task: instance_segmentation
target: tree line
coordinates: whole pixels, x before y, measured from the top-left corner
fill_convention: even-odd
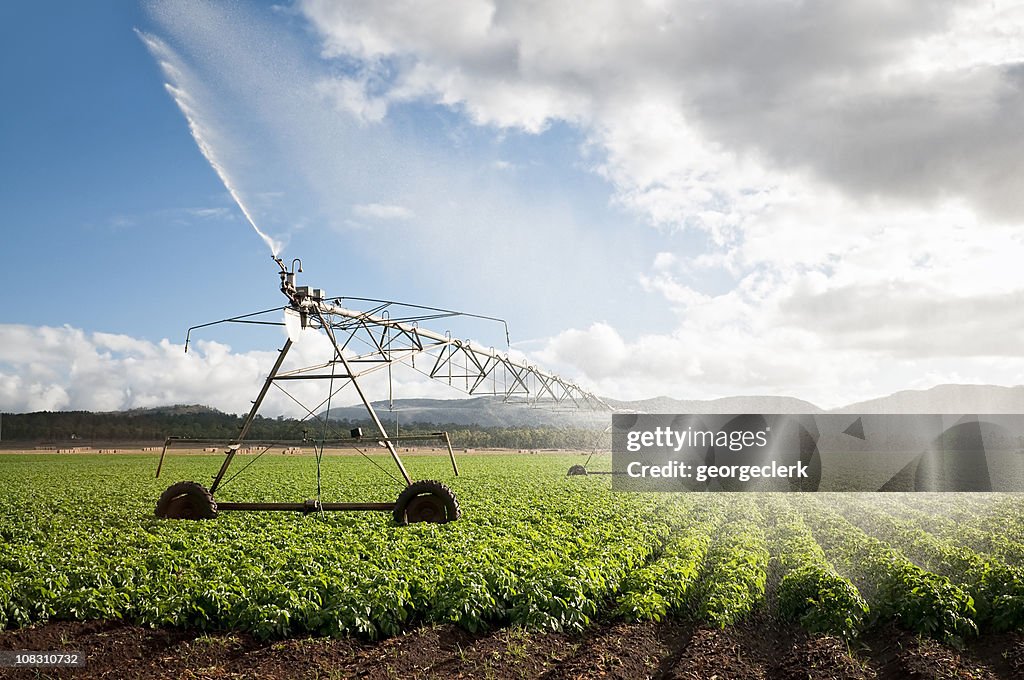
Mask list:
[[[38,445],[128,441],[162,441],[166,436],[227,441],[238,435],[244,417],[195,406],[141,411],[94,413],[85,411],[3,414],[0,435],[1,442],[31,443]],[[399,434],[403,436],[447,431],[454,446],[462,448],[563,449],[583,450],[610,448],[610,435],[599,430],[545,426],[481,427],[452,424],[420,423],[402,424]],[[319,440],[324,434],[323,424],[282,417],[270,418],[257,415],[247,435],[248,440],[296,441]],[[329,439],[348,437],[352,429],[361,428],[367,437],[376,436],[377,430],[369,419],[353,421],[331,419]],[[389,437],[396,434],[394,424],[384,423]]]

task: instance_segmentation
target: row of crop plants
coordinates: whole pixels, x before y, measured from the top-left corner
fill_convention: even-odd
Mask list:
[[[930,494],[901,494],[893,497],[883,496],[873,499],[882,507],[896,516],[913,522],[921,528],[950,543],[963,546],[998,559],[1010,565],[1024,567],[1024,541],[1011,537],[1024,518],[1024,513],[989,499],[959,495],[952,499]],[[973,510],[965,515],[957,503],[958,499]]]
[[[892,620],[907,629],[945,639],[959,639],[977,632],[976,619],[994,623],[1013,616],[1010,599],[1017,587],[1007,573],[989,575],[990,587],[1003,586],[1006,595],[977,613],[973,590],[959,586],[942,573],[916,565],[889,542],[875,538],[817,499],[767,495],[757,496],[705,497],[688,522],[679,525],[658,558],[627,577],[618,601],[618,613],[634,618],[659,618],[671,613],[723,626],[736,622],[763,602],[769,565],[778,576],[774,600],[778,615],[813,632],[832,633],[849,639],[879,620]],[[1004,629],[1018,624],[998,623]]]
[[[697,615],[703,620],[720,627],[730,625],[750,614],[764,600],[770,556],[764,529],[764,519],[754,496],[739,496],[728,500],[726,521],[709,549],[704,576],[698,595]]]
[[[798,623],[812,633],[827,633],[849,638],[860,632],[865,624],[870,610],[867,603],[850,580],[839,574],[831,564],[801,515],[788,500],[775,496],[768,496],[767,506],[771,524],[769,531],[773,560],[779,571],[779,582],[777,591],[778,613],[784,619]]]
[[[998,558],[978,553],[956,541],[948,540],[929,533],[916,523],[896,515],[892,502],[883,498],[867,500],[837,497],[836,502],[843,515],[858,527],[882,540],[895,545],[917,565],[946,577],[972,596],[977,613],[975,618],[978,624],[1000,632],[1024,626],[1024,570],[1007,564]]]
[[[659,620],[667,615],[688,616],[722,627],[734,623],[748,614],[764,600],[769,554],[761,512],[752,498],[711,495],[696,495],[688,498],[691,515],[674,524],[674,531],[658,558],[627,576],[618,599],[617,612],[627,618]],[[684,507],[683,500],[675,500],[676,507]]]
[[[977,633],[975,605],[971,595],[945,577],[921,568],[888,543],[869,535],[851,523],[829,504],[817,497],[798,497],[792,501],[823,549],[830,563],[843,575],[851,579],[870,606],[874,620],[892,620],[902,627],[920,633],[952,641],[959,640]],[[833,503],[840,495],[833,495],[827,502]]]
[[[623,582],[617,602],[617,611],[625,617],[640,620],[660,620],[667,615],[680,612],[689,608],[694,598],[693,591],[700,577],[714,536],[722,524],[725,516],[724,504],[712,498],[699,503],[682,501],[668,504],[664,511],[673,514],[672,532],[660,553],[652,561],[629,574]],[[686,497],[691,502],[694,497]]]
[[[837,572],[790,500],[771,495],[736,495],[702,495],[689,519],[679,524],[658,558],[627,577],[618,600],[618,612],[626,617],[657,620],[670,613],[724,627],[739,620],[764,603],[769,571],[774,570],[778,577],[776,596],[778,614],[814,632],[826,632],[851,638],[866,624],[869,607],[851,581]]]

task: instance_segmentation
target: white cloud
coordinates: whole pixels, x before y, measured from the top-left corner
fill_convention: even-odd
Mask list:
[[[662,271],[670,269],[678,262],[678,258],[674,253],[668,252],[659,252],[655,257],[653,267],[656,271]]]
[[[476,123],[538,131],[557,119],[581,125],[608,160],[601,166],[628,202],[648,212],[654,221],[683,225],[703,207],[712,211],[739,192],[770,190],[775,183],[760,172],[808,173],[856,195],[880,194],[920,201],[953,194],[997,215],[1022,215],[1024,208],[1013,180],[1023,143],[1014,123],[1024,111],[1021,27],[1013,20],[1022,11],[1012,3],[937,2],[925,6],[896,3],[759,3],[686,0],[638,5],[610,0],[588,3],[585,11],[567,4],[490,3],[481,0],[385,5],[307,0],[301,8],[323,38],[325,56],[356,59],[368,69],[386,63],[391,87],[379,95],[393,101],[424,97],[464,111]],[[726,220],[742,208],[724,211]]]
[[[187,214],[194,217],[205,219],[213,219],[226,220],[231,219],[232,213],[230,209],[223,207],[205,207],[201,208],[190,208],[183,211]]]
[[[661,334],[637,329],[629,341],[608,324],[566,331],[549,340],[537,356],[605,394],[633,398],[662,394],[693,399],[738,394],[782,394],[803,398],[829,408],[902,390],[955,382],[1013,385],[1024,383],[1024,362],[1018,349],[1024,342],[1024,273],[1013,264],[1024,258],[1024,237],[1016,228],[990,229],[991,238],[979,242],[972,221],[949,226],[927,213],[917,215],[917,229],[876,227],[869,240],[852,238],[822,252],[802,248],[784,231],[761,248],[738,256],[755,260],[733,288],[718,294],[699,293],[663,253],[656,256],[653,273],[639,276],[643,289],[662,298],[675,330]],[[854,219],[848,230],[856,235],[859,226]]]
[[[258,383],[262,365],[273,358],[273,352],[232,354],[227,346],[203,341],[195,343],[193,350],[185,355],[183,346],[165,342],[154,343],[124,335],[90,333],[71,327],[35,327],[20,325],[0,325],[0,379],[3,410],[113,410],[180,403],[203,403],[232,412],[242,409],[252,386]]]
[[[332,80],[322,80],[317,85],[318,91],[332,102],[339,109],[352,115],[358,120],[365,123],[377,123],[383,119],[387,110],[387,102],[381,98],[375,97],[367,93],[368,85],[366,79],[344,78],[339,78]]]
[[[193,340],[186,355],[183,345],[164,340],[153,342],[121,334],[89,333],[77,328],[0,324],[0,411],[79,410],[110,411],[178,404],[204,404],[229,413],[246,413],[278,355],[277,349],[237,352],[225,344],[201,339]],[[425,378],[418,372],[398,366],[393,373],[393,386],[389,392],[386,371],[378,371],[363,378],[360,384],[371,400],[384,400],[392,392],[398,398],[430,397],[447,398],[463,396],[445,384]],[[276,387],[269,392],[260,413],[266,416],[286,415],[304,417],[309,411],[320,412],[329,393],[327,380],[277,382]],[[322,333],[307,331],[291,351],[282,370],[319,364],[332,356],[330,343]],[[342,388],[332,399],[331,406],[349,406],[360,402],[351,386],[338,379],[333,387]]]
[[[1018,333],[1006,341],[996,338],[981,344],[982,349],[993,349],[999,356],[952,356],[942,344],[955,343],[979,331],[974,325],[964,328],[953,323],[955,316],[948,317],[944,328],[928,330],[952,331],[952,338],[935,335],[936,355],[894,357],[887,351],[888,337],[874,338],[871,329],[863,329],[848,346],[830,344],[828,334],[781,324],[770,327],[746,327],[744,319],[726,312],[708,327],[706,317],[666,334],[644,334],[628,341],[605,324],[582,330],[570,330],[553,337],[536,355],[544,365],[576,378],[596,393],[622,399],[641,399],[659,395],[691,399],[707,399],[739,395],[784,395],[805,399],[824,408],[836,407],[906,389],[922,389],[945,383],[1012,385],[1024,384],[1024,360],[1009,354],[1010,345],[1020,340]],[[757,309],[752,303],[746,309]]]
[[[375,203],[361,204],[353,206],[352,212],[356,216],[362,218],[381,220],[408,220],[416,216],[413,211],[408,208],[399,205],[395,205]]]

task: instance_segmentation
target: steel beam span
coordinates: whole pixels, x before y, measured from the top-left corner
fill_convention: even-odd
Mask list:
[[[308,297],[293,301],[292,309],[299,312],[310,326],[328,325],[337,338],[351,371],[351,375],[342,375],[332,370],[337,359],[317,365],[279,373],[277,380],[357,378],[396,364],[408,365],[429,377],[445,382],[471,395],[501,397],[507,402],[517,401],[540,405],[563,405],[583,409],[612,411],[603,400],[573,383],[532,365],[517,361],[494,349],[475,346],[469,341],[420,327],[414,322],[394,320],[385,315],[349,309],[330,301],[313,300]]]

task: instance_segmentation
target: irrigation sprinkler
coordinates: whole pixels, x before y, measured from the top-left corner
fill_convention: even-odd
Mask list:
[[[302,272],[301,261],[295,258],[288,268],[279,257],[273,257],[279,268],[280,289],[288,301],[284,306],[191,327],[186,335],[185,352],[193,330],[223,323],[235,323],[285,326],[288,336],[236,436],[224,448],[225,457],[209,488],[195,481],[175,482],[161,496],[155,509],[158,517],[181,519],[213,519],[220,511],[390,511],[399,524],[422,522],[444,523],[460,518],[459,500],[448,486],[437,480],[412,480],[395,445],[402,441],[432,439],[446,446],[456,477],[459,470],[447,432],[423,435],[389,436],[362,384],[369,374],[386,370],[390,394],[392,366],[400,364],[475,396],[486,395],[537,406],[560,405],[578,409],[611,410],[600,398],[555,375],[490,348],[476,347],[466,340],[420,327],[418,323],[462,315],[502,323],[508,340],[507,324],[501,319],[450,310],[368,298],[328,298],[322,289],[297,285],[297,275]],[[248,434],[270,389],[280,389],[306,412],[304,419],[322,425],[323,435],[313,443],[317,464],[317,498],[296,502],[239,503],[214,500],[216,492],[238,474],[226,479],[227,472],[243,446],[266,443],[249,441]],[[360,444],[366,439],[386,448],[404,486],[393,503],[327,503],[320,500],[320,462],[327,445],[348,445],[363,453]],[[328,419],[332,400],[341,390],[351,386],[367,412],[375,433],[366,438],[358,427],[343,436]],[[327,356],[317,364],[295,367],[286,363],[293,346],[312,331],[327,337]],[[288,388],[297,381],[319,381],[327,384],[326,397],[316,405],[308,405]],[[167,438],[156,470],[159,477],[168,448],[185,440]],[[347,302],[359,302],[369,310],[349,309]],[[284,311],[284,320],[268,320],[267,315]]]

